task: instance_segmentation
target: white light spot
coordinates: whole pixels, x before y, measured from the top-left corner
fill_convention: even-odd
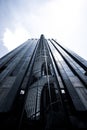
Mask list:
[[[63,90],[61,90],[62,94],[64,94],[66,92]]]
[[[23,90],[21,90],[20,93],[22,95],[24,95],[25,91]]]

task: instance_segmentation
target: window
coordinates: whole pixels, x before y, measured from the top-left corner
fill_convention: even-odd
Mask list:
[[[52,65],[50,64],[48,64],[46,65],[45,61],[42,65],[41,71],[41,75],[44,76],[48,74],[49,75],[53,75]]]

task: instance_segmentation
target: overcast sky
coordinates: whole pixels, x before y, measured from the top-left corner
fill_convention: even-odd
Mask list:
[[[56,39],[59,43],[63,44],[74,51],[81,56],[87,60],[87,0],[0,0],[0,57],[1,57],[28,39],[33,37],[34,38],[39,38],[40,34],[44,34],[46,38],[52,38]]]

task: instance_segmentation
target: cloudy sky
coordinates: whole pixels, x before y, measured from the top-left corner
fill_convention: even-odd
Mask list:
[[[81,56],[87,60],[87,0],[0,0],[0,57],[1,57],[28,39],[33,37],[34,38],[39,38],[40,34],[44,34],[46,38],[52,38],[57,39],[58,42],[64,45],[73,50]]]

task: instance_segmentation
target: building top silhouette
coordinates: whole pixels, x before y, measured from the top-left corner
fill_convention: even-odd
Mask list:
[[[46,39],[42,33],[40,39],[29,39],[24,43],[6,55],[0,59],[0,125],[1,129],[25,130],[31,130],[35,129],[44,130],[56,130],[60,128],[64,129],[73,128],[87,128],[87,72],[87,61],[85,60],[74,52],[63,46],[54,39]]]

